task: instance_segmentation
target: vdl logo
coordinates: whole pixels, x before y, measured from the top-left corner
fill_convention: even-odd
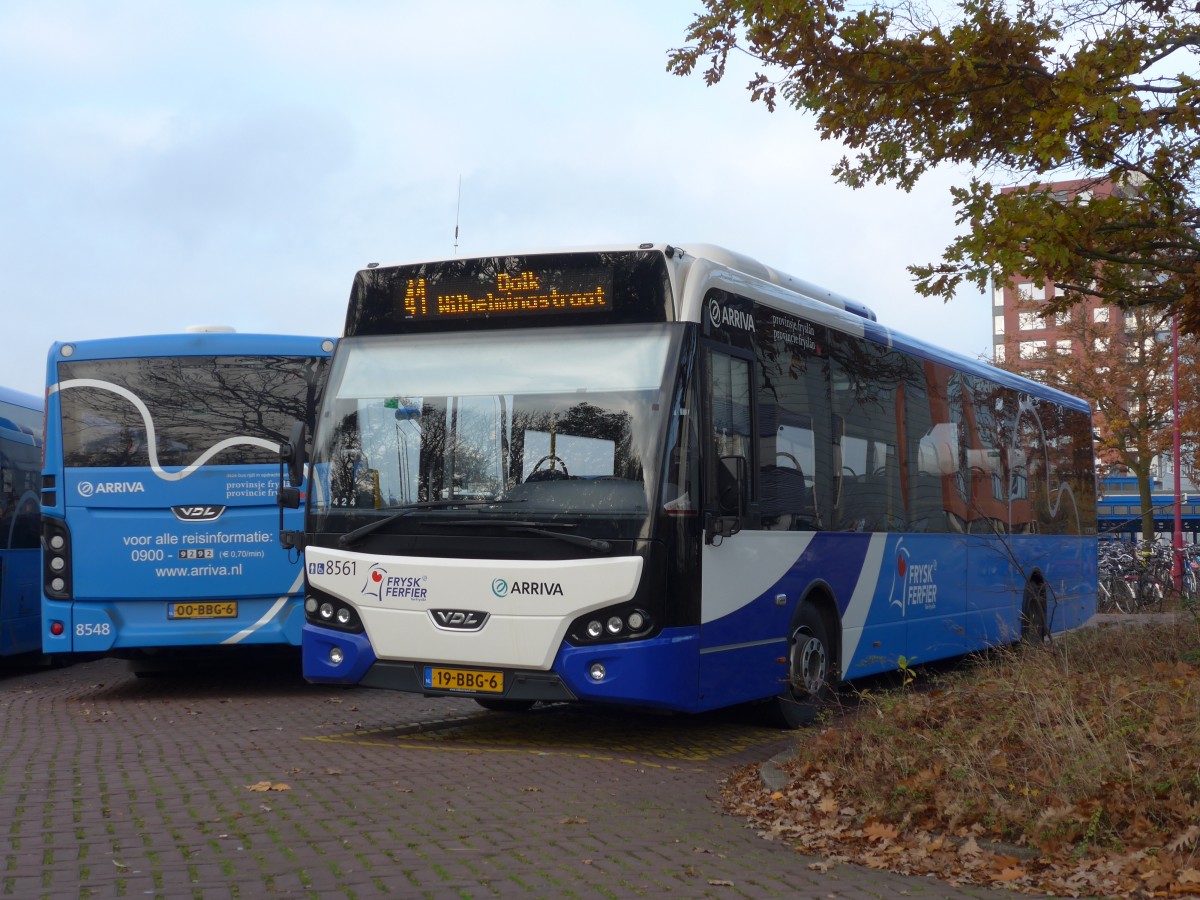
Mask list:
[[[214,521],[219,518],[225,510],[225,506],[213,505],[197,505],[193,506],[177,506],[171,507],[172,512],[182,521]]]
[[[509,591],[509,585],[507,581],[501,578],[497,578],[493,580],[491,587],[493,594],[499,598],[505,597]]]

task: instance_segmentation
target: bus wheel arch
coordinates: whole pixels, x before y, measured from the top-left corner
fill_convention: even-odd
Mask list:
[[[840,680],[840,633],[835,602],[827,586],[813,585],[796,606],[787,632],[786,679],[785,690],[768,702],[770,723],[782,728],[798,728],[814,720],[822,707],[833,699],[835,687]]]
[[[841,668],[840,651],[841,644],[840,619],[832,591],[826,584],[819,582],[812,585],[795,608],[788,631],[789,677],[794,694],[802,690],[819,701],[829,700],[839,681]],[[819,684],[814,683],[815,671],[796,664],[816,661],[804,655],[817,652],[816,643],[821,644],[825,665],[820,673]],[[805,639],[805,646],[798,646]]]
[[[1048,587],[1040,570],[1035,569],[1030,575],[1025,585],[1020,616],[1020,641],[1032,645],[1042,645],[1050,643],[1051,638],[1048,608]]]

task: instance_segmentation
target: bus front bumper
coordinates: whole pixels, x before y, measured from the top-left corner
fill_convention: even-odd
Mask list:
[[[504,693],[463,690],[445,690],[432,687],[426,670],[434,666],[428,662],[379,660],[367,636],[305,624],[303,632],[303,675],[309,682],[353,684],[434,696],[451,696],[545,702],[584,701],[692,712],[701,709],[698,693],[699,638],[694,629],[669,630],[650,640],[581,647],[562,644],[551,671],[514,670],[496,666],[455,664],[450,668],[502,673]]]

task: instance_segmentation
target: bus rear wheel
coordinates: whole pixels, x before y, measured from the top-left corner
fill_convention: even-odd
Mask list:
[[[833,696],[832,680],[833,660],[825,622],[812,604],[804,604],[797,612],[788,643],[788,689],[768,702],[769,719],[776,727],[795,729],[812,722],[820,710]]]
[[[1037,646],[1050,644],[1051,636],[1048,620],[1047,601],[1047,591],[1045,582],[1037,578],[1033,578],[1026,584],[1023,600],[1021,618],[1021,642]]]

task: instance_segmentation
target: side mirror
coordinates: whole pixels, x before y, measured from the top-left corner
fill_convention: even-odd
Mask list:
[[[306,427],[303,422],[295,422],[292,427],[289,441],[281,444],[279,449],[280,467],[279,473],[280,481],[277,496],[277,503],[279,510],[279,529],[281,546],[286,549],[303,549],[303,532],[284,530],[284,509],[299,509],[301,505],[301,492],[299,488],[304,482]],[[290,486],[284,484],[284,466],[287,467]]]
[[[306,460],[305,448],[307,440],[306,425],[302,422],[297,422],[292,425],[289,441],[280,446],[280,460],[287,466],[289,483],[294,487],[300,487],[304,481],[304,471]]]
[[[719,458],[717,470],[717,515],[710,513],[706,516],[706,543],[717,544],[724,538],[738,533],[741,529],[745,503],[745,490],[747,483],[747,462],[744,456],[730,456]]]
[[[717,472],[718,506],[721,516],[734,516],[740,519],[744,512],[744,504],[747,468],[746,458],[742,456],[728,456],[720,458]]]

